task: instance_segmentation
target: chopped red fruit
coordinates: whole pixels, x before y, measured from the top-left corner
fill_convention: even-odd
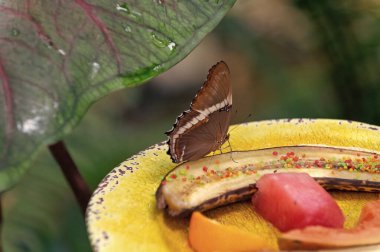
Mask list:
[[[254,207],[257,212],[281,231],[286,231],[297,228],[302,228],[313,225],[318,225],[328,227],[339,228],[343,228],[344,218],[343,213],[331,195],[326,191],[311,177],[306,173],[278,173],[274,174],[266,174],[255,184],[258,188],[258,192],[253,196],[252,201]]]

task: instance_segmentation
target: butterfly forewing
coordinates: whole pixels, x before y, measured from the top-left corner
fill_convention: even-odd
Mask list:
[[[229,70],[227,66],[224,62],[220,62],[213,66],[210,70],[206,81],[191,103],[190,110],[186,111],[179,116],[172,130],[167,133],[169,137],[168,143],[169,147],[168,153],[174,162],[179,162],[199,159],[210,152],[220,148],[226,139],[227,132],[230,121],[230,111],[232,104],[232,96]]]
[[[191,109],[201,111],[205,110],[222,103],[232,105],[232,93],[230,79],[230,72],[228,67],[225,62],[221,61],[212,67],[210,70],[206,81],[196,95],[191,104]]]

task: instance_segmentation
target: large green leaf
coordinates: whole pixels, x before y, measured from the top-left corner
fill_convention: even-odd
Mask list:
[[[39,147],[57,140],[76,125],[91,103],[113,90],[141,83],[169,68],[186,56],[200,41],[206,34],[214,28],[236,0],[195,1],[159,0],[112,1],[108,0],[41,1],[33,0],[2,0],[0,4],[0,102],[2,109],[0,116],[1,143],[0,148],[0,191],[4,190],[16,182],[27,166],[32,156],[36,154]]]

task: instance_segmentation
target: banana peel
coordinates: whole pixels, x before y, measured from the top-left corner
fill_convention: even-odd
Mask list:
[[[191,251],[187,242],[188,219],[180,219],[167,217],[163,211],[157,210],[156,205],[155,192],[164,176],[175,167],[166,153],[168,147],[162,143],[141,152],[125,161],[111,171],[98,186],[91,199],[88,207],[86,217],[87,227],[91,244],[95,251]],[[286,119],[284,120],[271,120],[241,124],[230,133],[230,143],[233,151],[248,151],[285,146],[310,145],[320,145],[358,150],[371,153],[380,152],[380,128],[376,126],[350,121],[322,119]],[[241,202],[206,212],[206,215],[224,224],[235,225],[252,232],[259,233],[271,242],[276,245],[276,231],[257,215],[253,212],[249,203]],[[347,217],[346,227],[352,227],[357,220],[363,205],[370,200],[378,199],[378,193],[335,192],[333,195]]]

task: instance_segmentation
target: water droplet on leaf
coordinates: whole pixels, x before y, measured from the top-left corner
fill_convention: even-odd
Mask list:
[[[154,69],[152,70],[157,72],[161,70],[162,66],[161,65],[157,65],[153,68]]]
[[[168,47],[170,51],[173,51],[175,49],[176,45],[176,43],[172,42],[170,42],[167,47]]]
[[[96,76],[100,69],[100,64],[97,62],[92,62],[92,67],[90,77],[92,79]]]
[[[151,35],[152,40],[154,45],[161,48],[165,47],[168,45],[164,42],[166,42],[166,40],[152,32]]]
[[[142,17],[142,14],[140,12],[133,10],[132,10],[130,14],[131,18],[133,18],[137,21],[141,21]]]
[[[160,48],[167,48],[171,51],[173,51],[177,45],[176,44],[176,43],[172,41],[163,35],[159,35],[155,34],[157,33],[151,32],[151,36],[153,44],[157,47]]]
[[[132,31],[131,27],[129,25],[125,25],[124,28],[125,31],[129,33],[133,32]]]
[[[125,12],[129,14],[130,12],[130,10],[127,4],[128,3],[123,3],[121,4],[116,4],[116,9],[117,11],[121,11]]]
[[[120,4],[116,4],[116,10],[119,11],[123,12],[127,14],[136,21],[141,21],[142,14],[139,12],[135,10],[131,10],[128,5],[127,3],[118,3]]]
[[[64,56],[66,55],[66,52],[62,49],[58,49],[58,53]]]
[[[11,35],[15,37],[19,36],[20,34],[20,30],[16,28],[12,28],[11,31]]]

